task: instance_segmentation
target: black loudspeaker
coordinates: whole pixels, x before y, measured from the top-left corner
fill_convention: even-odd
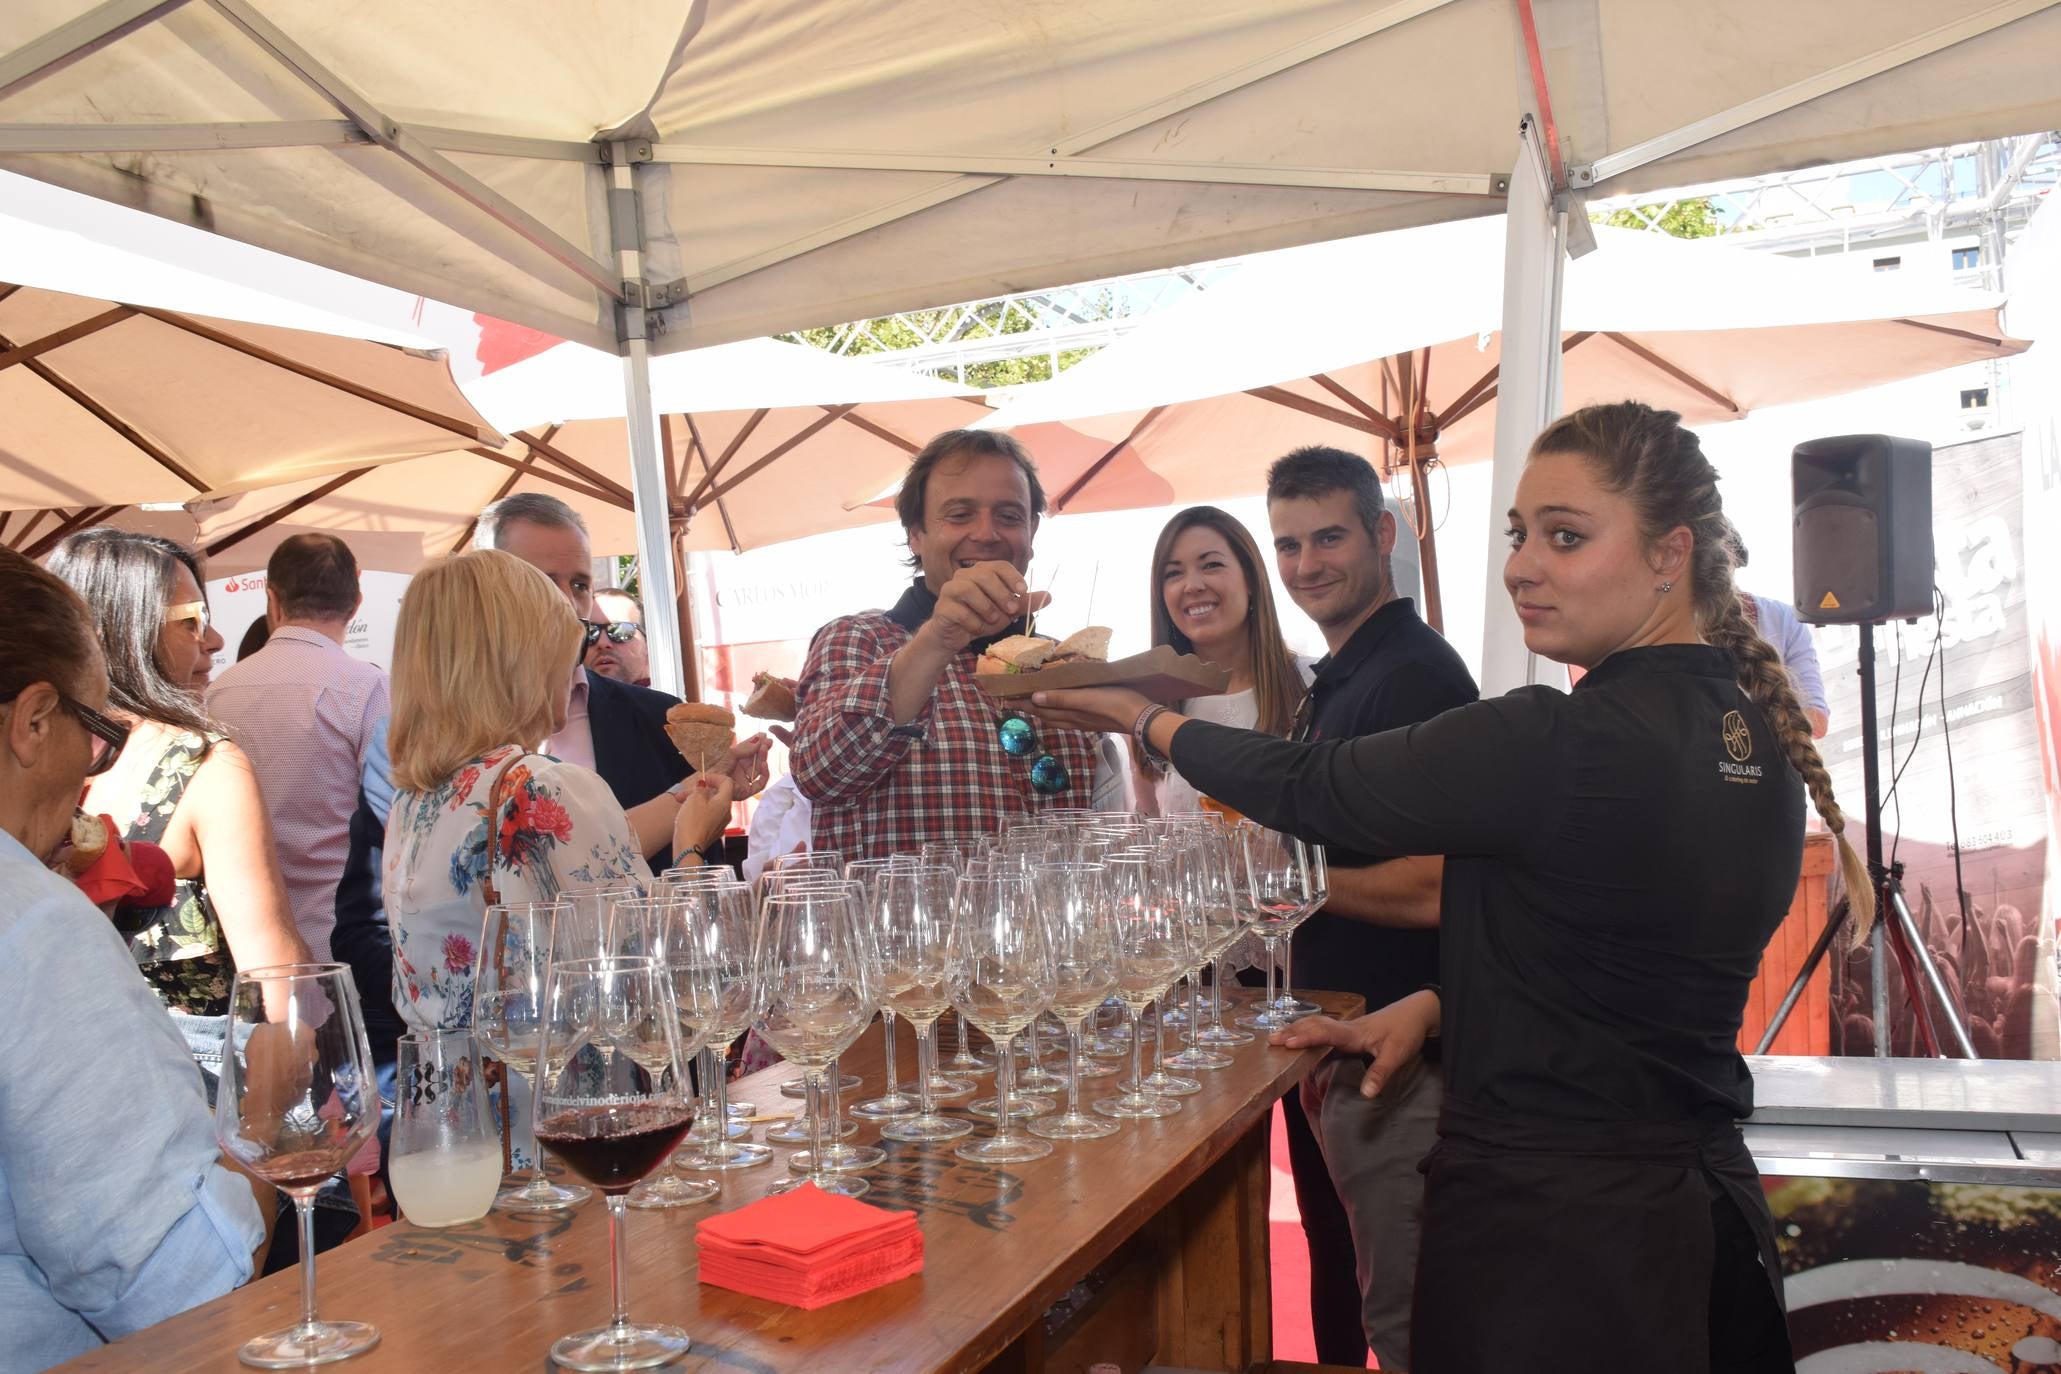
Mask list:
[[[1933,612],[1934,556],[1931,505],[1931,444],[1882,434],[1820,438],[1795,447],[1792,464],[1793,506],[1794,605],[1802,621],[1818,624],[1860,624],[1926,616]]]

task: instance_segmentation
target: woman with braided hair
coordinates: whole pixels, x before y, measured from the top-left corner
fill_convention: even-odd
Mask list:
[[[1650,1374],[1736,1374],[1792,1370],[1770,1215],[1737,1123],[1752,1110],[1752,1081],[1734,1040],[1763,948],[1790,906],[1802,860],[1805,793],[1836,836],[1861,937],[1872,923],[1868,883],[1786,672],[1743,615],[1731,580],[1733,538],[1711,466],[1676,414],[1628,403],[1587,408],[1556,421],[1535,440],[1509,516],[1511,549],[1503,577],[1532,652],[1587,670],[1571,694],[1534,686],[1460,708],[1404,731],[1305,745],[1178,717],[1130,693],[1104,689],[1039,694],[1034,702],[1059,723],[1130,731],[1201,790],[1278,830],[1371,853],[1443,855],[1441,983],[1347,1024],[1311,1017],[1274,1036],[1285,1047],[1323,1045],[1364,1060],[1366,1094],[1429,1046],[1442,1052],[1446,1089],[1439,1143],[1430,1155],[1412,1329],[1412,1374],[1498,1374],[1512,1369]]]

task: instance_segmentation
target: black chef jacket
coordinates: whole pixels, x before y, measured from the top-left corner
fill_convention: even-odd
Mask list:
[[[1399,598],[1380,607],[1338,651],[1316,664],[1302,737],[1312,740],[1336,740],[1410,726],[1477,699],[1477,686],[1451,645],[1419,617],[1410,598]],[[1294,972],[1301,987],[1359,994],[1371,1011],[1404,997],[1439,979],[1439,931],[1384,927],[1320,910],[1294,934]],[[1397,854],[1360,845],[1330,846],[1326,859],[1332,868],[1362,867]],[[1202,786],[1208,796],[1222,795]]]
[[[1197,787],[1264,824],[1342,848],[1446,856],[1441,935],[1444,1100],[1440,1147],[1430,1156],[1410,1367],[1434,1374],[1507,1370],[1513,1348],[1563,1350],[1568,1360],[1541,1369],[1627,1370],[1789,1369],[1772,1224],[1735,1119],[1751,1112],[1751,1080],[1734,1043],[1751,979],[1792,898],[1803,852],[1803,787],[1720,649],[1674,644],[1618,652],[1566,694],[1534,687],[1448,712],[1421,726],[1306,746],[1199,722],[1184,723],[1173,740],[1172,761]],[[1726,1339],[1750,1341],[1753,1359],[1720,1359]]]

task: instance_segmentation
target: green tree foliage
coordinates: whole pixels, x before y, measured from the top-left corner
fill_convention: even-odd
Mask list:
[[[1026,302],[992,301],[974,307],[956,306],[873,319],[858,327],[832,326],[806,329],[780,336],[784,339],[855,356],[886,353],[956,340],[978,341],[1031,332],[1035,323]],[[967,364],[963,383],[971,389],[984,391],[1052,379],[1054,355],[1044,352]],[[1120,312],[1114,292],[1103,290],[1090,300],[1069,302],[1070,313],[1078,320],[1107,320]],[[1097,350],[1091,347],[1059,350],[1058,369],[1062,371]],[[934,375],[957,382],[957,368],[933,368]]]
[[[1603,215],[1591,214],[1592,221],[1614,227],[1644,230],[1656,223],[1660,231],[1676,237],[1692,239],[1716,236],[1722,228],[1715,215],[1709,197],[1697,197],[1666,203],[1657,203],[1622,209]]]

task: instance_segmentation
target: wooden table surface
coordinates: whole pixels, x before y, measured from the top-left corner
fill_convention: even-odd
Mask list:
[[[876,1127],[862,1121],[853,1142],[885,1144],[888,1162],[868,1172],[870,1204],[917,1211],[925,1239],[924,1273],[811,1313],[698,1283],[694,1227],[702,1217],[755,1200],[786,1171],[786,1146],[766,1166],[719,1175],[724,1193],[705,1206],[629,1213],[631,1320],[675,1323],[691,1333],[695,1347],[674,1369],[742,1372],[879,1370],[952,1371],[981,1368],[1042,1322],[1049,1308],[1242,1142],[1249,1153],[1272,1104],[1316,1067],[1321,1054],[1272,1049],[1262,1041],[1233,1050],[1234,1068],[1197,1074],[1206,1086],[1170,1118],[1124,1122],[1117,1136],[1056,1144],[1052,1156],[1007,1168],[964,1163],[951,1155],[957,1141],[922,1146],[878,1141]],[[379,1347],[336,1368],[356,1372],[493,1369],[549,1370],[548,1347],[561,1335],[606,1324],[609,1300],[606,1215],[598,1197],[564,1217],[494,1215],[464,1227],[433,1231],[397,1222],[318,1258],[319,1315],[373,1322],[384,1334]],[[72,1362],[65,1370],[227,1371],[241,1369],[234,1352],[243,1341],[297,1320],[299,1273],[292,1268]],[[733,1085],[733,1098],[772,1113],[795,1109],[777,1088],[796,1072],[780,1064]],[[877,1026],[847,1055],[844,1068],[866,1080],[854,1102],[881,1090],[881,1038]],[[1358,1014],[1359,998],[1321,993],[1309,995],[1336,1015]],[[905,1083],[914,1076],[913,1046],[905,1025],[897,1038]],[[1084,1100],[1113,1093],[1114,1078],[1085,1084]]]

